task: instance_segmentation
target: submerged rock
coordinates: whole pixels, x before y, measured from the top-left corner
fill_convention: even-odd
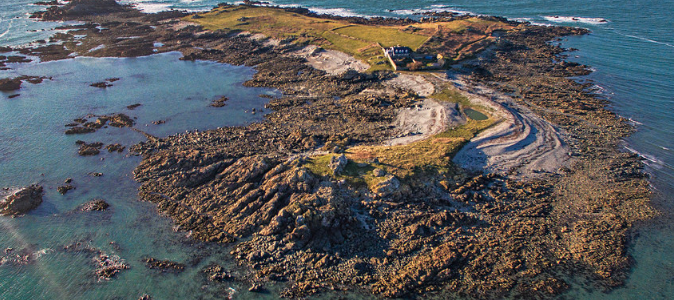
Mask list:
[[[162,272],[179,273],[184,271],[185,265],[181,263],[175,262],[168,260],[159,260],[151,257],[142,260],[146,265],[147,268],[161,270]]]
[[[106,146],[106,149],[110,152],[118,152],[120,153],[124,151],[126,147],[121,145],[122,144],[116,143],[114,144],[110,144]]]
[[[224,107],[229,99],[227,97],[223,96],[223,97],[218,98],[220,99],[213,100],[210,106],[215,107]]]
[[[38,185],[31,185],[31,186],[23,188],[1,201],[0,202],[0,215],[9,215],[14,216],[24,214],[38,207],[43,202],[43,188]]]
[[[228,280],[232,279],[232,275],[221,266],[216,264],[211,264],[201,271],[207,276],[207,277],[209,281],[215,282],[219,282]]]
[[[121,259],[119,256],[115,255],[110,256],[105,253],[101,251],[100,254],[94,257],[94,262],[96,266],[95,274],[98,276],[98,280],[101,281],[105,280],[105,281],[109,280],[121,271],[129,268],[124,259]]]
[[[98,82],[90,84],[90,86],[100,88],[105,88],[113,86],[113,85],[107,82]]]

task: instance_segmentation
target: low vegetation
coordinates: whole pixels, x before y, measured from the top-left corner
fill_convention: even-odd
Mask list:
[[[424,23],[412,26],[392,26],[352,24],[345,20],[323,19],[304,15],[284,9],[271,7],[222,5],[212,11],[186,17],[184,20],[202,25],[205,29],[214,31],[219,30],[231,32],[247,32],[264,35],[278,40],[291,41],[300,45],[311,44],[347,53],[370,64],[370,71],[391,69],[381,48],[401,45],[424,53],[439,54],[455,60],[469,56],[484,49],[493,40],[492,33],[496,30],[505,30],[513,27],[501,22],[484,20],[475,17],[447,22]],[[448,39],[452,40],[448,42],[440,42]]]

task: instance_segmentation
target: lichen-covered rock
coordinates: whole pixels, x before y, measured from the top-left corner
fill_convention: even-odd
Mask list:
[[[337,176],[341,174],[346,166],[348,162],[348,160],[344,154],[342,154],[338,156],[332,156],[328,166],[332,171],[333,175]]]
[[[8,196],[0,202],[0,215],[9,215],[14,216],[24,214],[38,207],[43,202],[43,188],[38,185],[33,185],[23,188]]]

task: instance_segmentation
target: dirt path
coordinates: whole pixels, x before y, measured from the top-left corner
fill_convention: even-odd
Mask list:
[[[477,103],[494,109],[495,114],[503,120],[493,127],[481,133],[460,150],[454,158],[454,162],[469,170],[505,173],[512,172],[512,175],[522,178],[534,178],[545,172],[556,172],[561,167],[568,164],[570,160],[568,147],[563,140],[563,134],[554,126],[534,113],[529,109],[518,104],[511,98],[480,85],[469,85],[466,80],[456,79],[452,81],[466,97]]]

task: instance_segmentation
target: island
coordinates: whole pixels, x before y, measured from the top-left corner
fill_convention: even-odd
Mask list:
[[[512,297],[546,299],[560,294],[569,288],[568,276],[581,274],[589,283],[606,290],[624,283],[631,265],[627,250],[632,227],[658,213],[650,205],[651,191],[639,157],[620,150],[619,143],[633,131],[628,122],[607,109],[607,102],[588,91],[589,84],[571,78],[590,74],[589,67],[565,61],[565,50],[551,42],[563,36],[588,34],[586,29],[538,26],[496,17],[436,13],[416,19],[367,18],[318,15],[304,8],[283,8],[248,1],[240,5],[222,4],[208,12],[192,14],[173,10],[149,15],[111,0],[72,0],[33,15],[42,20],[78,20],[44,45],[14,50],[48,61],[78,56],[131,57],[179,50],[185,60],[206,60],[254,67],[257,72],[246,86],[277,88],[283,95],[269,100],[265,120],[245,126],[224,128],[153,138],[130,148],[144,159],[133,174],[140,183],[139,198],[153,203],[194,239],[221,244],[249,273],[245,278],[255,291],[266,282],[285,282],[281,297],[298,298],[334,290],[359,290],[382,297],[409,297],[447,293],[478,299]],[[225,278],[221,267],[212,267],[219,270],[212,278]]]

